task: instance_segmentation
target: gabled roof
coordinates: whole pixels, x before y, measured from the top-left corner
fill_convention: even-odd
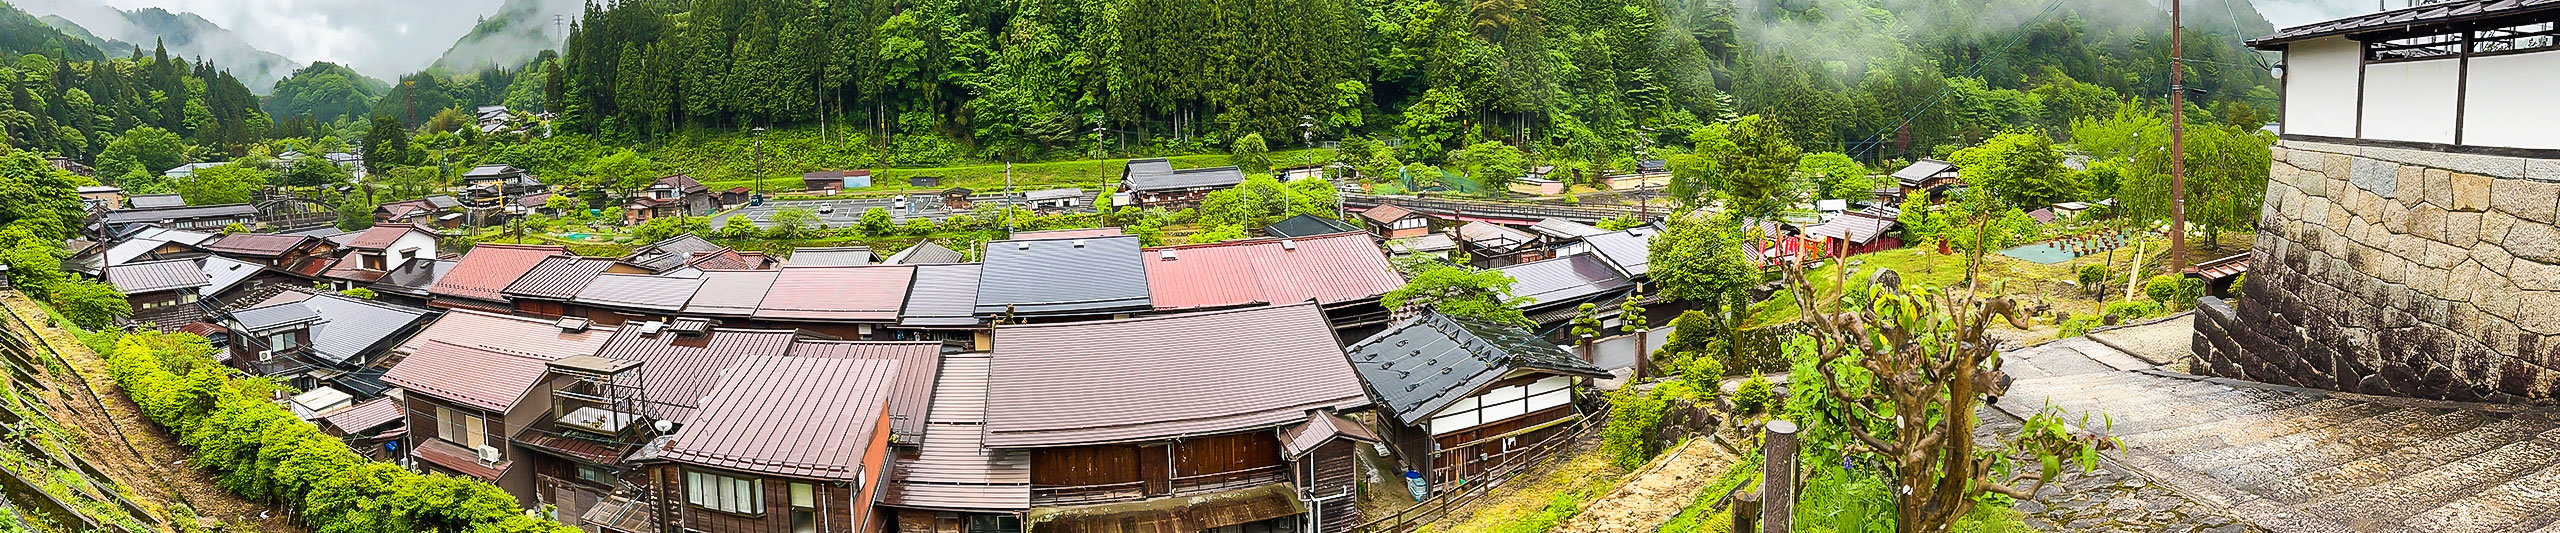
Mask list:
[[[1232,187],[1242,182],[1245,177],[1240,168],[1232,166],[1189,169],[1172,169],[1168,160],[1160,159],[1130,160],[1123,180],[1131,191],[1156,191]]]
[[[441,342],[468,347],[532,354],[548,360],[577,355],[593,355],[616,330],[613,326],[591,325],[575,331],[561,329],[556,321],[496,314],[466,309],[453,309],[447,311],[400,345],[399,350],[413,352],[430,343]]]
[[[844,246],[842,247],[807,247],[795,249],[786,262],[788,266],[836,266],[873,264],[876,256],[868,246]]]
[[[925,239],[882,260],[882,264],[905,264],[914,265],[959,263],[965,260],[964,254]]]
[[[1274,223],[1262,229],[1265,234],[1276,237],[1304,237],[1349,232],[1361,232],[1360,228],[1337,220],[1305,214],[1300,214]]]
[[[318,240],[313,237],[296,235],[246,233],[238,233],[226,235],[206,242],[201,246],[218,254],[265,258],[277,257]]]
[[[896,361],[900,363],[897,376],[891,384],[888,406],[894,442],[901,444],[920,444],[925,433],[925,418],[933,401],[932,388],[939,370],[941,343],[935,341],[893,342],[820,340],[801,339],[791,347],[790,355],[796,357]]]
[[[680,311],[703,283],[699,278],[666,277],[623,274],[600,274],[584,286],[572,300],[578,303],[624,309],[670,312]]]
[[[1377,223],[1384,224],[1418,215],[1418,213],[1402,207],[1391,204],[1382,203],[1377,206],[1358,213],[1360,217]]]
[[[1327,305],[1372,299],[1402,287],[1405,283],[1378,247],[1363,233],[1337,233],[1297,239],[1265,238],[1196,245],[1147,248],[1144,254],[1150,299],[1158,310],[1208,308],[1260,303],[1282,304],[1312,301]]]
[[[345,242],[346,246],[357,249],[370,250],[385,250],[403,237],[411,233],[423,233],[431,237],[438,236],[436,232],[414,223],[379,223],[359,233],[352,239]]]
[[[190,259],[172,259],[114,265],[106,268],[105,275],[106,281],[116,286],[119,291],[129,295],[169,290],[204,287],[211,283],[197,261]]]
[[[570,255],[566,247],[543,245],[520,245],[486,243],[475,246],[460,259],[452,270],[437,280],[429,292],[434,295],[468,298],[489,301],[506,301],[501,292],[548,258],[557,255]]]
[[[1369,403],[1320,309],[1311,303],[1101,321],[996,327],[985,441],[990,448],[1021,448],[1149,441],[1273,428],[1301,421],[1311,409],[1352,409]]]
[[[659,178],[653,182],[652,187],[664,186],[675,190],[682,194],[693,194],[707,192],[709,188],[686,174],[679,173]]]
[[[1595,235],[1609,233],[1609,231],[1593,226],[1559,218],[1550,218],[1541,220],[1529,227],[1530,231],[1553,240],[1576,240]]]
[[[1607,261],[1622,274],[1631,278],[1648,276],[1651,238],[1660,233],[1660,227],[1649,225],[1583,238],[1591,247],[1594,254]]]
[[[899,313],[899,325],[907,327],[975,327],[985,323],[973,315],[973,302],[979,282],[981,266],[975,263],[917,265],[904,306]]]
[[[681,267],[694,258],[696,253],[717,252],[726,248],[686,232],[639,248],[619,259],[624,263],[655,273],[661,273]]]
[[[395,266],[369,286],[377,292],[422,297],[428,296],[428,289],[457,265],[457,261],[414,258]]]
[[[208,297],[217,296],[239,286],[248,279],[265,270],[263,265],[217,256],[208,256],[201,259],[200,266],[207,279],[207,285],[201,288],[200,292]]]
[[[955,354],[943,357],[927,421],[929,428],[915,458],[896,461],[897,470],[883,502],[899,506],[959,510],[1028,509],[1030,492],[1030,452],[1019,449],[991,449],[984,447],[983,433],[991,358],[985,354]]]
[[[900,364],[894,361],[766,356],[755,356],[735,364],[686,426],[676,432],[666,443],[659,457],[676,462],[754,473],[809,479],[842,480],[857,478],[866,467],[860,463],[878,426]]]
[[[321,360],[343,364],[350,363],[427,315],[426,310],[369,301],[333,294],[314,294],[298,301],[232,312],[234,319],[250,330],[264,330],[295,322],[308,322],[312,350]]]
[[[1531,300],[1520,307],[1532,308],[1579,301],[1593,296],[1633,287],[1633,282],[1619,273],[1605,261],[1587,253],[1517,264],[1494,269],[1513,278],[1515,282],[1511,291],[1513,296]]]
[[[1915,187],[1921,185],[1927,180],[1938,176],[1943,173],[1951,173],[1957,170],[1953,163],[1932,159],[1921,159],[1891,174],[1902,185],[1908,187]]]
[[[894,322],[904,302],[915,267],[903,265],[873,265],[869,266],[784,266],[752,316],[761,319],[862,321],[867,322]]]
[[[1604,378],[1610,374],[1526,329],[1515,326],[1490,324],[1428,312],[1398,323],[1347,348],[1351,364],[1388,413],[1406,424],[1419,424],[1443,408],[1514,371],[1532,370],[1544,373]]]
[[[714,329],[700,335],[689,335],[663,331],[651,332],[636,328],[624,328],[612,334],[596,355],[603,358],[641,362],[641,387],[656,409],[658,418],[684,424],[718,381],[720,373],[749,356],[788,354],[799,334],[788,330]]]
[[[1536,237],[1526,232],[1500,225],[1478,221],[1473,221],[1460,226],[1457,231],[1458,238],[1472,245],[1484,248],[1503,249],[1527,245],[1536,242]]]
[[[323,416],[319,421],[350,435],[363,434],[401,420],[405,415],[405,410],[399,399],[386,397],[373,399],[358,403],[347,409]]]
[[[1897,228],[1899,224],[1895,219],[1850,214],[1837,217],[1828,222],[1806,229],[1804,235],[1809,238],[1820,239],[1840,238],[1855,244],[1869,243]]]
[[[422,394],[487,411],[502,413],[508,411],[530,391],[547,369],[547,363],[555,358],[486,347],[462,346],[438,340],[422,343],[389,371],[383,378],[386,383],[408,390],[411,394]]]
[[[187,205],[180,194],[171,193],[167,194],[153,194],[135,195],[128,198],[129,207],[135,209],[154,209],[183,207]]]
[[[748,316],[754,313],[780,274],[778,270],[752,270],[748,271],[705,271],[701,277],[700,287],[682,310],[682,314],[709,316]]]
[[[1107,314],[1151,310],[1146,270],[1141,260],[1139,238],[1122,236],[1078,239],[996,241],[987,244],[973,313],[984,317],[1012,312],[1019,316]]]
[[[461,176],[466,179],[481,178],[493,178],[506,176],[510,174],[520,174],[526,171],[509,165],[499,164],[491,164],[489,165],[478,165],[467,170]]]
[[[612,259],[583,257],[564,255],[548,256],[499,292],[510,297],[522,297],[549,300],[568,300],[577,296],[579,292],[614,263]]]
[[[440,210],[453,208],[461,205],[461,201],[450,195],[431,195],[421,199],[421,200],[428,203],[432,208]]]
[[[1294,460],[1314,451],[1328,440],[1339,438],[1371,443],[1383,442],[1375,433],[1361,423],[1343,418],[1329,411],[1319,411],[1309,415],[1304,422],[1282,428],[1280,438],[1285,456]]]
[[[193,219],[218,218],[252,217],[257,214],[256,208],[248,203],[234,204],[146,209],[128,209],[107,212],[104,217],[105,223],[114,224],[145,223]]]

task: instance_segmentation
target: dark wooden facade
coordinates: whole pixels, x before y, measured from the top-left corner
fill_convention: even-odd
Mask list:
[[[1434,436],[1427,423],[1408,425],[1390,419],[1382,421],[1383,435],[1404,459],[1405,468],[1419,468],[1436,491],[1484,474],[1516,454],[1525,453],[1539,443],[1566,430],[1571,420],[1581,415],[1578,396],[1562,405],[1540,409],[1518,416]],[[1555,377],[1548,374],[1529,374],[1506,378],[1480,388],[1469,395],[1473,397],[1501,387],[1523,386],[1541,379]],[[1566,393],[1578,395],[1580,385],[1576,385]],[[1428,461],[1415,461],[1416,457],[1427,457]]]
[[[1338,533],[1350,530],[1361,522],[1357,482],[1359,441],[1335,438],[1316,448],[1292,465],[1293,475],[1304,499],[1311,501],[1308,520],[1315,533]]]
[[[814,531],[821,533],[865,533],[883,531],[887,525],[871,503],[877,492],[871,482],[879,478],[867,475],[859,491],[850,484],[774,477],[689,466],[668,464],[648,468],[645,481],[660,498],[657,506],[659,530],[667,532],[699,531],[709,533],[793,533],[791,484],[809,483],[813,492],[813,507],[808,509],[816,519]],[[736,477],[758,479],[762,513],[744,514],[716,511],[687,503],[683,473],[689,469]]]
[[[1164,442],[1047,448],[1032,450],[1032,502],[1034,506],[1089,504],[1133,500],[1165,496],[1219,491],[1290,481],[1290,470],[1275,433],[1266,429]]]

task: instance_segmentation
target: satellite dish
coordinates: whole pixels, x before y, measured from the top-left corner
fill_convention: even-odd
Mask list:
[[[672,422],[665,420],[658,420],[653,422],[653,428],[660,433],[670,432],[674,426]]]

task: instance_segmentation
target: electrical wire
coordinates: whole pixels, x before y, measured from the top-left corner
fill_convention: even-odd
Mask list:
[[[1945,99],[1955,86],[1949,83],[1919,107],[1907,113],[1893,126],[1879,131],[1869,138],[1873,139],[1853,158],[1862,160],[1881,147],[1885,134],[1901,129],[1917,119],[1920,114],[1934,107]],[[1975,76],[1986,62],[1994,57],[2003,56],[2033,32],[2021,31],[1996,51],[1977,58],[1974,63],[1967,67],[1964,76],[1969,77]],[[2040,13],[2020,23],[2021,27],[2032,25],[2057,11],[2062,4],[2062,0],[2052,0]]]

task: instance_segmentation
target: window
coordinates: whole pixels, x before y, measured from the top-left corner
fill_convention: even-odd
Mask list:
[[[581,464],[576,467],[576,476],[581,480],[594,483],[610,485],[614,482],[611,472],[603,468],[594,466]]]
[[[2500,28],[2480,30],[2474,36],[2473,52],[2477,54],[2487,54],[2534,50],[2560,46],[2560,41],[2555,41],[2555,36],[2560,36],[2560,25],[2553,22],[2538,22]]]
[[[385,270],[385,258],[379,254],[367,253],[362,255],[362,268],[370,270]]]
[[[687,502],[693,505],[716,511],[740,514],[757,514],[762,512],[760,480],[733,477],[703,472],[686,471]]]
[[[486,424],[484,418],[447,407],[439,406],[437,410],[437,422],[439,426],[439,438],[472,450],[476,453],[478,448],[486,444]]]
[[[816,519],[814,487],[810,483],[789,483],[791,509],[790,514],[791,525],[793,533],[816,533]]]
[[[296,331],[285,331],[271,334],[267,337],[268,349],[280,352],[291,349],[299,346]]]

